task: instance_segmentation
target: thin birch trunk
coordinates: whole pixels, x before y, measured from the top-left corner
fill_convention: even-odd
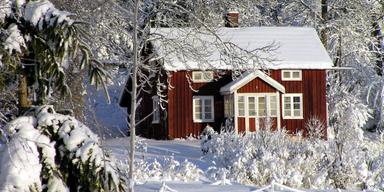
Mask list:
[[[135,0],[134,3],[134,7],[133,30],[133,50],[134,56],[133,61],[133,65],[131,69],[132,75],[131,80],[132,78],[131,102],[130,119],[130,152],[129,156],[130,156],[129,179],[129,192],[134,192],[134,164],[135,144],[135,140],[136,132],[135,134],[136,124],[136,110],[137,106],[136,102],[137,94],[137,77],[139,61],[138,56],[138,28],[137,30],[138,24],[138,18],[139,0]]]

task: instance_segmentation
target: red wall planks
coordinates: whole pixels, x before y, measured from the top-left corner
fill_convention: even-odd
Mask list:
[[[200,135],[201,132],[208,124],[213,127],[217,131],[219,131],[222,123],[224,120],[224,111],[223,104],[224,106],[223,98],[220,94],[220,88],[231,81],[230,76],[226,75],[216,81],[208,83],[195,83],[189,82],[186,76],[191,76],[191,72],[185,71],[180,71],[176,72],[170,72],[170,81],[173,88],[168,90],[168,97],[173,99],[168,102],[168,125],[169,133],[168,131],[169,138],[174,138],[185,137],[191,135]],[[205,123],[199,123],[193,122],[193,108],[192,99],[194,95],[209,95],[214,96],[214,112],[215,122]],[[192,90],[200,90],[197,92]]]
[[[238,89],[237,93],[252,93],[269,92],[276,92],[276,89],[274,88],[270,85],[259,78],[256,78],[242,87]]]
[[[198,136],[207,124],[213,126],[218,132],[224,119],[224,103],[219,91],[221,87],[232,81],[230,75],[225,75],[217,81],[206,83],[189,83],[186,77],[187,75],[191,76],[191,72],[183,71],[169,72],[168,80],[173,88],[169,88],[167,95],[168,101],[166,108],[161,114],[163,123],[157,125],[151,123],[152,119],[150,118],[142,125],[146,127],[143,136],[155,138],[163,138],[165,134],[169,138],[185,137],[191,134]],[[326,74],[325,70],[302,70],[302,81],[281,81],[281,70],[270,70],[270,76],[284,86],[287,93],[303,93],[303,112],[304,118],[300,120],[294,119],[283,119],[281,116],[281,125],[286,128],[289,132],[294,133],[298,131],[305,131],[305,124],[310,118],[315,116],[321,120],[326,124],[327,119],[326,98]],[[192,99],[194,95],[214,95],[215,122],[211,123],[194,123],[192,115]],[[274,88],[257,77],[249,83],[238,90],[239,93],[256,92],[277,92]],[[152,108],[152,99],[150,95],[145,97],[143,105],[145,106],[142,112],[142,116],[151,112]],[[238,118],[239,132],[245,131],[245,118]],[[199,91],[195,93],[190,87]],[[280,105],[282,101],[280,97]]]

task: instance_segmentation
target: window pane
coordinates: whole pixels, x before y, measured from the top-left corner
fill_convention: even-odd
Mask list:
[[[291,97],[285,96],[284,99],[284,107],[283,105],[284,109],[284,116],[291,116]]]
[[[239,96],[238,98],[238,102],[244,102],[244,96]]]
[[[224,97],[224,111],[225,117],[229,117],[230,113],[229,115],[230,112],[228,111],[230,110],[229,107],[229,98],[226,94]]]
[[[211,112],[212,110],[212,100],[210,99],[206,99],[204,103],[205,103],[204,106],[205,113],[206,112]]]
[[[293,106],[294,108],[294,110],[300,110],[300,104],[295,103]]]
[[[277,110],[275,109],[271,109],[270,112],[270,116],[277,116]]]
[[[238,99],[238,110],[239,116],[243,116],[245,115],[244,104],[244,96],[239,96]]]
[[[195,106],[201,106],[201,100],[199,99],[195,99]]]
[[[300,97],[293,97],[293,102],[298,103],[300,103]]]
[[[265,97],[259,97],[258,100],[258,112],[259,116],[265,116]]]
[[[201,73],[197,72],[193,72],[193,79],[196,80],[201,80]]]
[[[301,116],[300,111],[301,110],[294,110],[294,116],[299,117]]]
[[[289,71],[285,71],[284,73],[283,71],[283,77],[286,78],[290,78],[290,72]]]
[[[255,97],[248,97],[248,115],[250,116],[254,116],[256,115],[255,104]]]
[[[196,113],[201,113],[202,111],[201,104],[201,100],[199,99],[195,99],[195,113],[198,114]],[[199,116],[200,118],[200,115]]]
[[[205,106],[205,110],[204,108],[205,112],[212,112],[211,107],[209,106]]]
[[[277,101],[277,97],[275,96],[270,96],[270,102],[272,103],[276,103]]]
[[[286,109],[284,111],[285,114],[283,115],[287,116],[291,116],[291,110],[289,109],[290,110]]]
[[[300,72],[297,71],[292,73],[292,77],[298,79],[300,78]]]
[[[195,119],[201,120],[202,118],[202,113],[198,112],[195,112]]]
[[[209,81],[211,81],[213,78],[213,73],[210,71],[206,72],[203,72],[204,78],[203,76],[204,80]]]
[[[244,113],[244,108],[240,109],[239,107],[239,116],[244,116],[245,112]]]
[[[205,119],[212,119],[212,113],[205,113]]]
[[[233,116],[233,98],[231,95],[229,98],[229,115],[232,116]]]
[[[270,96],[270,115],[273,116],[277,116],[277,97],[275,96]]]

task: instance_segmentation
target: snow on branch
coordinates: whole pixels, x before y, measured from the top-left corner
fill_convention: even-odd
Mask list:
[[[0,150],[0,191],[11,191],[15,189],[18,191],[26,191],[33,190],[40,191],[44,190],[53,191],[66,191],[84,188],[94,191],[102,191],[108,189],[108,191],[119,191],[123,190],[125,186],[124,179],[119,175],[118,170],[111,157],[103,151],[100,145],[98,137],[87,127],[72,117],[56,113],[51,106],[38,107],[31,111],[25,116],[20,117],[10,122],[5,128],[7,138],[8,142],[5,145],[6,150]]]

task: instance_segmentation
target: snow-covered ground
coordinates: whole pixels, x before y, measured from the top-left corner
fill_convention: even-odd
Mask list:
[[[186,160],[192,163],[205,172],[212,164],[212,162],[207,162],[202,159],[202,153],[200,147],[200,140],[195,139],[183,140],[156,140],[139,138],[139,142],[143,145],[146,145],[146,152],[143,151],[136,153],[136,159],[144,159],[148,162],[152,162],[157,161],[164,166],[164,159],[173,157],[175,161],[182,162]],[[203,177],[199,181],[193,182],[171,181],[166,181],[165,185],[171,189],[181,192],[209,191],[238,192],[255,191],[257,187],[238,184],[224,185],[216,185],[211,181]],[[106,147],[111,150],[113,156],[119,160],[124,161],[128,158],[128,150],[130,139],[129,137],[123,137],[121,138],[115,138],[106,140],[105,143]],[[148,181],[136,185],[135,190],[141,192],[146,192],[159,191],[162,187],[163,183],[160,181]]]
[[[136,156],[136,161],[142,161],[136,169],[140,169],[145,171],[139,171],[137,178],[138,181],[135,187],[136,191],[186,191],[263,191],[259,186],[245,185],[233,182],[234,176],[227,174],[222,181],[220,177],[212,179],[209,174],[212,167],[220,168],[217,163],[210,161],[203,157],[200,144],[201,141],[196,139],[174,140],[159,140],[145,139],[139,137]],[[128,156],[128,150],[130,138],[128,137],[109,139],[105,140],[105,145],[112,153],[115,158],[125,163]],[[184,177],[176,175],[185,170],[181,164],[186,161],[196,165],[196,169],[200,170],[196,181],[188,180],[183,180]],[[380,152],[383,145],[377,135],[366,133],[364,143],[370,150]],[[280,189],[277,182],[274,191],[340,191],[335,189],[327,188],[322,190],[306,189]],[[351,185],[347,191],[357,191],[359,190]],[[153,169],[157,161],[161,168]],[[228,148],[231,148],[230,143],[228,143]],[[375,157],[377,154],[371,153]],[[272,183],[266,183],[267,186]],[[162,190],[166,188],[170,188],[167,190]],[[264,191],[273,191],[270,189]],[[148,174],[145,172],[153,172]],[[195,171],[192,175],[196,175]],[[142,166],[144,161],[145,166]]]
[[[210,192],[249,192],[258,190],[254,187],[242,185],[237,184],[224,186],[220,185],[213,185],[209,183],[199,182],[186,183],[176,182],[167,182],[166,181],[165,186],[171,188],[163,191],[171,191],[173,190],[179,192],[195,192],[199,191]],[[160,191],[161,188],[162,190],[162,183],[158,182],[148,182],[148,183],[141,185],[137,185],[135,188],[136,191],[141,192],[151,192]]]
[[[215,165],[211,162],[208,162],[202,159],[202,154],[200,146],[200,140],[194,139],[180,140],[182,139],[170,140],[157,140],[138,138],[140,149],[146,148],[145,151],[139,149],[135,156],[137,160],[143,159],[149,163],[156,161],[164,166],[168,163],[165,159],[173,158],[179,162],[187,161],[191,162],[204,172],[208,171],[209,167]],[[143,192],[164,191],[193,192],[197,191],[214,192],[239,192],[258,191],[258,187],[232,183],[223,185],[220,180],[219,182],[211,181],[202,175],[199,181],[188,182],[178,181],[171,181],[151,180],[144,182],[140,181],[135,187],[135,191]],[[130,139],[129,137],[123,137],[121,138],[115,138],[106,140],[105,145],[112,153],[116,159],[125,162],[128,156],[128,150]]]
[[[148,162],[152,162],[156,159],[157,161],[161,162],[164,157],[169,157],[173,156],[176,161],[183,162],[184,160],[188,160],[204,171],[209,167],[211,163],[202,160],[202,155],[200,147],[200,140],[195,139],[193,140],[178,140],[180,139],[172,140],[155,140],[149,139],[139,138],[139,142],[147,146],[146,152],[141,151],[141,152],[136,153],[136,158],[140,159],[144,158]],[[118,159],[124,161],[127,159],[128,154],[128,150],[130,139],[129,137],[123,137],[121,138],[108,139],[105,144],[108,148],[112,150],[113,155]]]

